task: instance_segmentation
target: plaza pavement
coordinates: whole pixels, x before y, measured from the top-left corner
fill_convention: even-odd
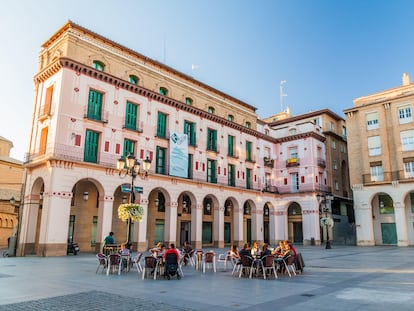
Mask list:
[[[283,276],[271,280],[238,278],[231,275],[231,269],[224,271],[220,263],[216,273],[209,270],[204,274],[189,266],[183,268],[185,276],[180,280],[149,279],[141,280],[141,276],[134,270],[127,274],[118,275],[94,274],[98,263],[93,253],[81,253],[77,256],[70,255],[66,257],[19,257],[0,258],[0,311],[7,310],[172,310],[327,310],[394,310],[414,310],[414,247],[397,248],[392,246],[362,247],[333,245],[332,249],[327,250],[322,246],[296,247],[302,253],[306,266],[303,273],[293,277]],[[216,253],[224,253],[226,249],[215,249]]]

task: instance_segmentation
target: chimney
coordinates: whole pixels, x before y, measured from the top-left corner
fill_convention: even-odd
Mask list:
[[[410,84],[410,78],[409,74],[405,73],[403,73],[402,80],[403,86],[406,86]]]

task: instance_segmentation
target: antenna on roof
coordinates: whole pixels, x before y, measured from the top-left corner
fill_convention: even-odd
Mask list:
[[[283,97],[287,96],[287,94],[284,94],[283,91],[283,83],[284,85],[287,81],[286,80],[282,80],[280,83],[280,109],[282,113],[284,110]]]

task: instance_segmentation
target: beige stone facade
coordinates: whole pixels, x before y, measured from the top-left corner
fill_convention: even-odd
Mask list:
[[[414,84],[410,83],[408,75],[404,73],[403,80],[403,85],[392,89],[355,99],[353,108],[345,110],[349,144],[350,176],[350,182],[354,191],[357,237],[357,245],[384,245],[389,244],[405,246],[414,244],[414,173],[414,135],[412,113],[414,98]]]
[[[0,248],[6,248],[8,245],[8,238],[13,235],[16,235],[18,224],[18,215],[19,209],[22,184],[23,168],[22,162],[10,157],[10,150],[13,146],[12,142],[0,136]],[[11,204],[10,199],[12,198],[16,199],[14,205]]]

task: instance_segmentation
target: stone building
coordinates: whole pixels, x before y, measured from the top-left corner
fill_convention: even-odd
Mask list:
[[[10,157],[10,151],[13,146],[13,143],[5,138],[0,136],[0,248],[6,248],[8,245],[8,238],[13,235],[17,235],[18,217],[22,184],[23,168],[23,163],[16,159]],[[11,198],[14,198],[15,202],[11,203]]]
[[[357,239],[357,245],[396,245],[401,246],[414,245],[414,134],[412,112],[412,108],[414,101],[414,85],[410,81],[408,74],[403,74],[402,85],[394,88],[355,99],[353,107],[345,110],[349,145],[350,182],[353,188]]]

